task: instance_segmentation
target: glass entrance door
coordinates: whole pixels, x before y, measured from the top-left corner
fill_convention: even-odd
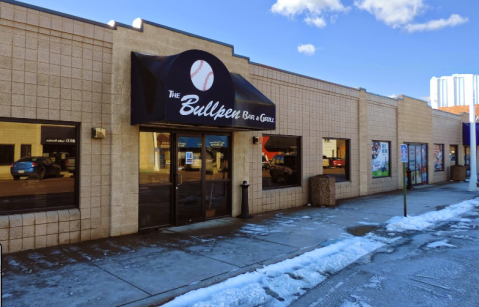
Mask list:
[[[203,133],[163,132],[157,132],[153,131],[140,131],[139,154],[139,228],[141,229],[174,225],[180,225],[198,222],[214,218],[231,215],[231,191],[230,162],[231,152],[229,135],[215,135]]]
[[[428,169],[427,144],[408,144],[409,162],[409,168],[411,172],[411,182],[413,185],[420,184],[427,184],[428,180]]]
[[[177,195],[176,215],[178,224],[185,224],[197,222],[203,220],[203,201],[204,197],[203,188],[204,166],[203,151],[203,139],[201,135],[186,135],[178,134],[177,139],[177,168],[176,197]]]

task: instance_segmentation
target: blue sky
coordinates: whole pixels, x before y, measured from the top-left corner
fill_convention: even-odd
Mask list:
[[[234,45],[236,54],[247,56],[254,62],[348,86],[365,88],[370,92],[388,96],[401,94],[424,99],[429,96],[429,78],[460,73],[479,73],[479,1],[475,0],[229,0],[134,0],[88,0],[76,1],[54,0],[29,0],[23,2],[105,23],[111,20],[129,24],[137,17],[181,30]]]

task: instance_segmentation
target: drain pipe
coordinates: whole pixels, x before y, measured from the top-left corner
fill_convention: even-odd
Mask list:
[[[243,184],[239,185],[242,187],[242,199],[241,214],[237,217],[245,219],[250,219],[254,217],[249,214],[248,191],[248,187],[251,186],[246,182],[248,181],[243,181]]]

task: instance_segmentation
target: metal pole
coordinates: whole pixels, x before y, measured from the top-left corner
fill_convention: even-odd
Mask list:
[[[475,88],[474,75],[473,78],[473,100],[470,106],[469,110],[470,130],[470,178],[468,191],[478,191],[477,184],[477,168],[476,157],[477,159],[476,152],[476,127],[475,104]]]
[[[407,198],[406,181],[406,162],[403,162],[403,186],[404,210],[404,217],[407,217]]]

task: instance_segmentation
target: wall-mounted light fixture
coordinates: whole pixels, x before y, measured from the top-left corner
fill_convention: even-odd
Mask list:
[[[262,144],[263,142],[263,137],[253,137],[253,144],[258,144],[256,143]]]
[[[101,139],[105,138],[106,132],[104,128],[92,128],[92,138],[95,139]]]

